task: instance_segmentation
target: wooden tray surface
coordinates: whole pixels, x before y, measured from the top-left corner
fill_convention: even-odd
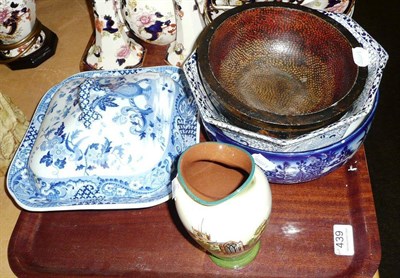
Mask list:
[[[334,172],[316,181],[294,185],[271,185],[273,197],[273,209],[269,224],[261,240],[261,249],[256,259],[247,267],[241,270],[228,270],[220,268],[213,264],[206,254],[191,240],[177,216],[173,200],[152,208],[133,210],[49,212],[43,213],[21,212],[9,242],[8,255],[10,267],[18,277],[80,277],[84,276],[129,277],[205,277],[209,276],[232,277],[372,277],[378,268],[381,257],[381,250],[375,208],[363,146],[348,163]],[[354,231],[355,256],[338,256],[334,254],[333,224],[352,224]],[[153,66],[166,64],[166,48],[142,43],[146,50],[143,62],[140,66]],[[80,70],[91,70],[81,57]],[[94,40],[93,36],[89,39],[88,48]]]
[[[152,208],[134,210],[57,212],[35,213],[22,211],[13,232],[9,246],[9,262],[12,269],[18,277],[46,277],[103,276],[152,277],[156,276],[169,277],[204,277],[208,276],[235,277],[372,277],[378,268],[381,254],[380,243],[374,204],[364,150],[363,146],[348,163],[334,172],[316,181],[294,185],[271,185],[273,197],[273,209],[269,223],[261,240],[261,249],[256,259],[246,268],[239,270],[227,270],[214,265],[208,257],[190,238],[180,222],[172,200]],[[348,224],[353,226],[355,256],[339,256],[334,254],[333,224]]]

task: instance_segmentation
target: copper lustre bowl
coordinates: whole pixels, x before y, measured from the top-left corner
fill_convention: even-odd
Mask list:
[[[354,36],[345,28],[322,12],[298,5],[262,2],[243,5],[228,10],[211,22],[203,32],[197,50],[200,75],[207,92],[218,110],[234,125],[253,131],[280,138],[291,138],[328,125],[343,116],[351,107],[362,91],[368,74],[368,68],[356,65],[353,55],[353,50],[361,46]]]

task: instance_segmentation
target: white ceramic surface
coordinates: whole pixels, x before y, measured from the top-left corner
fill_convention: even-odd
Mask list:
[[[194,49],[198,36],[201,32],[205,26],[205,23],[199,5],[195,3],[199,1],[189,0],[175,0],[175,13],[177,26],[176,33],[176,40],[170,44],[168,51],[168,55],[167,59],[170,64],[177,66],[182,66],[184,62],[192,52]]]
[[[28,130],[11,164],[7,178],[7,187],[11,195],[22,208],[34,211],[136,208],[153,206],[169,199],[171,191],[170,185],[177,156],[188,147],[198,142],[197,110],[182,72],[178,67],[155,67],[120,71],[96,71],[77,74],[67,79],[47,92],[39,104]]]

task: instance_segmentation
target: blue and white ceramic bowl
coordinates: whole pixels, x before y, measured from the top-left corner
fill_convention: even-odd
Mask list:
[[[169,199],[171,194],[171,181],[174,174],[174,165],[178,156],[187,148],[197,142],[199,137],[196,106],[182,70],[176,67],[156,67],[115,71],[98,71],[79,73],[65,80],[45,94],[38,107],[24,139],[20,146],[10,167],[7,179],[8,190],[22,208],[33,211],[135,208],[154,206]]]
[[[243,148],[252,154],[258,166],[261,167],[271,183],[288,184],[300,183],[310,181],[321,177],[335,170],[347,162],[358,150],[366,137],[373,120],[378,102],[379,95],[377,94],[371,111],[366,118],[353,132],[343,139],[335,143],[325,147],[313,150],[301,152],[273,152],[255,148],[248,145],[244,145],[227,136],[217,127],[204,121],[203,122],[207,135],[210,140],[233,144]]]

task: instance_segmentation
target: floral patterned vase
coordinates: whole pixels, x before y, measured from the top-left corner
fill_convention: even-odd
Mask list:
[[[178,214],[184,226],[193,239],[210,254],[211,260],[219,266],[226,268],[237,269],[245,267],[255,259],[260,249],[260,238],[266,226],[271,212],[272,198],[269,184],[266,177],[260,169],[256,166],[252,156],[245,150],[232,145],[214,142],[205,142],[191,146],[180,156],[177,169],[178,173],[172,184],[173,196]]]
[[[146,50],[143,46],[143,42],[148,44],[169,46],[165,55],[168,63],[175,66],[181,66],[192,51],[193,45],[198,35],[204,27],[203,19],[195,0],[166,0],[162,1],[154,0],[92,0],[95,25],[95,41],[88,51],[84,62],[92,69],[121,69],[139,66],[143,59]]]
[[[0,0],[0,64],[5,64],[13,70],[36,67],[49,58],[55,53],[58,39],[56,35],[50,30],[41,24],[36,15],[36,4],[34,0]]]
[[[119,0],[92,0],[95,31],[95,41],[87,51],[84,63],[91,69],[95,70],[106,69],[121,69],[134,67],[139,64],[142,59],[144,50],[142,46],[134,40],[128,37],[126,33],[127,31],[120,18],[118,8],[119,4]]]

